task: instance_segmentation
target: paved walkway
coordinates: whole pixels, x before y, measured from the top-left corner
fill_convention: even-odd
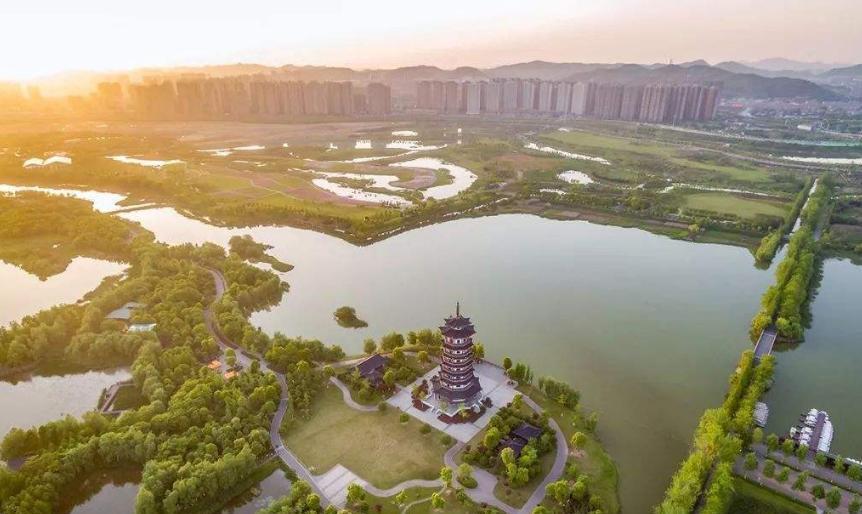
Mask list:
[[[325,506],[330,503],[329,497],[324,494],[308,470],[295,455],[288,449],[284,445],[279,432],[289,405],[289,393],[287,383],[283,374],[275,372],[268,367],[264,359],[258,357],[261,371],[274,373],[280,387],[280,401],[270,426],[270,440],[273,451],[287,466],[294,470],[299,478],[308,483],[321,500],[321,504]],[[227,339],[219,329],[215,320],[212,306],[220,300],[226,289],[226,283],[223,275],[218,270],[208,269],[213,277],[216,290],[214,301],[204,310],[205,325],[224,354],[229,347],[239,350],[237,345]],[[240,352],[236,351],[237,361],[247,369],[253,359]]]
[[[780,450],[770,453],[764,444],[752,445],[755,452],[761,460],[768,457],[777,463],[783,465],[799,470],[808,471],[812,477],[816,477],[830,484],[835,485],[858,494],[862,497],[862,482],[852,480],[845,475],[837,473],[834,470],[817,465],[810,457],[801,462],[794,456],[787,456]]]
[[[502,369],[489,363],[481,362],[475,364],[475,371],[482,387],[483,395],[491,399],[493,406],[487,410],[483,416],[472,423],[448,424],[438,419],[439,412],[432,409],[422,411],[413,407],[412,392],[413,386],[419,384],[424,379],[430,383],[432,377],[438,373],[439,369],[435,367],[410,385],[401,389],[395,394],[386,400],[388,404],[437,429],[449,435],[458,441],[464,443],[468,442],[487,425],[491,418],[501,406],[511,402],[517,392],[509,383]]]
[[[832,510],[826,506],[825,500],[815,500],[811,493],[812,488],[819,483],[828,492],[832,485],[813,476],[807,479],[803,491],[793,489],[793,485],[800,473],[797,469],[790,472],[788,480],[782,483],[774,478],[768,478],[762,475],[762,471],[765,460],[762,456],[758,456],[758,470],[746,470],[744,464],[744,457],[740,456],[734,464],[734,473],[766,488],[795,499],[804,504],[816,507],[819,512],[831,512],[837,514],[849,514],[848,506],[853,496],[846,491],[842,491],[842,500],[838,508]],[[782,467],[776,466],[776,477],[780,471]]]
[[[354,400],[348,387],[342,382],[335,377],[330,377],[329,381],[337,387],[341,391],[344,402],[350,407],[356,410],[364,412],[375,412],[379,409],[374,406],[364,405],[360,404]]]

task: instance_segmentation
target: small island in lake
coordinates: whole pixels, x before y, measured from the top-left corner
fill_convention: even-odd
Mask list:
[[[334,313],[334,317],[340,327],[349,328],[364,328],[368,326],[368,323],[358,317],[354,308],[347,306],[341,306]]]

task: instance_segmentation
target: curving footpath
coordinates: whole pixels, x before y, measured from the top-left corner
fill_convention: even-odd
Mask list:
[[[329,382],[335,385],[341,391],[344,402],[350,407],[356,410],[364,412],[377,412],[378,408],[373,406],[363,405],[353,400],[352,396],[347,386],[335,377],[330,377]]]
[[[289,406],[289,392],[287,383],[283,374],[270,369],[262,358],[253,359],[242,349],[226,338],[220,330],[214,317],[213,306],[220,300],[227,288],[225,278],[220,271],[207,268],[213,277],[216,291],[215,300],[203,311],[206,327],[224,353],[229,347],[236,350],[237,361],[247,368],[253,360],[257,360],[262,371],[273,373],[279,383],[281,394],[279,404],[270,426],[270,443],[275,454],[288,466],[295,471],[298,477],[308,483],[321,500],[324,506],[331,504],[327,495],[321,490],[315,477],[288,448],[284,446],[280,433],[280,428]],[[556,449],[555,460],[551,469],[526,502],[520,509],[511,506],[498,499],[493,492],[498,480],[496,476],[483,469],[474,467],[473,474],[478,484],[476,488],[463,490],[473,501],[495,507],[507,514],[529,514],[544,499],[546,486],[552,482],[559,480],[564,471],[568,452],[565,436],[555,420],[550,419],[549,423],[556,436]],[[370,493],[379,497],[388,497],[393,496],[406,489],[417,487],[443,487],[440,479],[430,480],[415,479],[405,481],[387,489],[381,489],[367,483],[364,488]],[[345,403],[352,408],[364,412],[376,412],[377,407],[362,405],[354,401],[347,386],[332,376],[329,381],[340,389]],[[456,455],[465,448],[465,443],[457,443],[447,451],[444,457],[445,465],[455,470],[458,466]],[[522,399],[537,412],[541,412],[541,407],[525,394]],[[421,503],[428,499],[410,504]]]
[[[284,375],[269,368],[264,359],[258,359],[261,371],[273,373],[280,386],[281,395],[278,407],[273,417],[270,427],[270,440],[273,451],[287,466],[294,470],[298,477],[309,484],[312,489],[320,498],[322,505],[327,506],[330,502],[328,498],[320,489],[310,472],[292,452],[284,446],[279,430],[289,406],[289,392],[287,383]],[[205,324],[208,330],[223,352],[230,348],[240,350],[240,348],[224,336],[219,329],[213,314],[213,305],[220,300],[226,289],[226,282],[223,275],[220,271],[207,268],[213,277],[216,291],[214,300],[204,311]],[[237,361],[248,367],[253,359],[239,351],[236,355]]]
[[[550,419],[549,424],[555,433],[556,441],[555,459],[551,469],[542,481],[536,487],[533,493],[520,509],[511,506],[498,499],[493,492],[498,480],[496,476],[483,469],[474,467],[473,474],[478,484],[475,489],[465,489],[465,491],[472,500],[478,503],[485,503],[498,509],[508,514],[530,514],[544,499],[546,486],[562,477],[568,455],[568,448],[566,439],[564,434],[555,420]],[[444,458],[446,465],[454,470],[458,467],[455,457],[464,447],[465,443],[458,443],[447,451]],[[542,412],[541,408],[537,403],[527,396],[523,394],[523,401],[537,412]]]

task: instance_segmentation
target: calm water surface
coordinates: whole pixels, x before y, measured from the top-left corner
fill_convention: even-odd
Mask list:
[[[0,418],[0,439],[13,427],[28,428],[55,420],[67,414],[77,416],[96,408],[101,390],[116,382],[128,379],[132,376],[126,368],[107,371],[91,371],[81,374],[49,376],[32,376],[15,383],[0,381],[0,410],[3,414]]]
[[[122,214],[154,232],[159,240],[172,244],[213,242],[225,246],[232,235],[247,234],[274,247],[271,253],[297,267],[283,276],[292,286],[282,303],[270,311],[256,314],[252,321],[271,333],[276,331],[342,345],[348,353],[360,352],[363,338],[438,325],[458,300],[477,325],[478,335],[492,360],[507,356],[530,363],[538,374],[550,374],[569,381],[582,391],[586,408],[600,412],[600,435],[620,467],[622,499],[626,512],[644,512],[658,501],[673,471],[686,453],[693,429],[703,409],[720,403],[729,374],[741,350],[748,348],[747,327],[763,291],[772,281],[772,270],[755,270],[748,250],[675,241],[638,230],[512,215],[455,221],[415,230],[366,247],[358,247],[323,234],[286,227],[219,228],[185,217],[166,207]],[[772,409],[770,430],[785,431],[801,411],[815,406],[829,411],[837,428],[833,449],[851,457],[862,455],[862,416],[859,405],[862,322],[858,322],[856,292],[862,290],[862,269],[844,261],[827,261],[823,283],[813,307],[814,323],[803,346],[779,354],[778,381],[767,397]],[[368,329],[350,330],[338,327],[331,315],[339,305],[352,305],[369,324]]]
[[[553,221],[520,214],[454,221],[408,232],[367,247],[357,247],[324,234],[284,227],[261,227],[243,230],[217,228],[180,216],[170,208],[124,213],[169,243],[210,241],[225,245],[231,235],[249,233],[257,240],[274,246],[273,254],[297,267],[284,276],[292,287],[280,306],[254,316],[253,322],[268,331],[314,338],[342,345],[349,354],[361,351],[361,340],[390,332],[438,326],[458,301],[474,321],[491,359],[507,356],[530,363],[537,372],[563,378],[582,390],[586,408],[600,412],[602,438],[619,465],[623,477],[621,491],[627,512],[641,512],[658,501],[674,469],[686,452],[693,428],[704,408],[720,403],[730,371],[742,350],[749,346],[746,326],[773,274],[755,269],[749,251],[728,246],[693,244],[661,237],[639,230],[595,225],[578,221]],[[365,330],[340,329],[331,316],[339,305],[351,305],[370,326]]]
[[[98,286],[104,278],[122,273],[127,267],[123,264],[84,257],[76,257],[62,273],[52,276],[45,280],[41,280],[36,276],[10,264],[0,261],[0,326],[5,326],[26,316],[58,304],[73,303]]]
[[[812,307],[813,322],[805,337],[805,342],[792,349],[777,354],[778,362],[775,385],[765,398],[771,410],[767,431],[783,434],[796,424],[801,413],[812,408],[824,409],[829,413],[835,430],[831,451],[862,461],[862,317],[862,268],[846,260],[829,260],[824,263],[822,282]]]

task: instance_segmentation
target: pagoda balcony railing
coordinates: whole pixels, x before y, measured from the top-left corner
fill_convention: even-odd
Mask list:
[[[468,364],[457,366],[447,364],[443,364],[441,367],[442,372],[453,374],[459,374],[474,370],[472,364]]]
[[[446,382],[452,383],[459,384],[467,383],[473,380],[476,376],[471,373],[463,375],[452,375],[441,373],[441,378]]]
[[[441,357],[441,361],[445,363],[458,366],[467,364],[473,362],[473,358],[471,354],[463,357],[457,357],[453,358],[444,354]]]
[[[467,338],[462,338],[459,344],[458,339],[452,338],[444,338],[443,345],[455,348],[461,348],[473,345],[472,336]]]

